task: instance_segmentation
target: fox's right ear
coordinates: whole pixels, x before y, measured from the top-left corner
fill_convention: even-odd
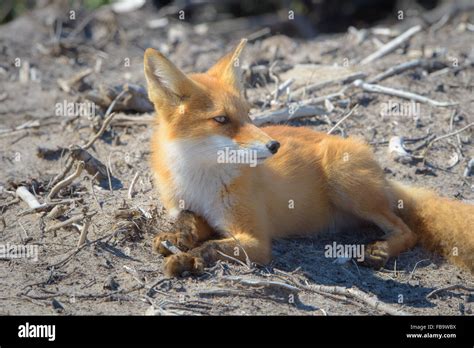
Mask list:
[[[241,92],[243,91],[242,74],[240,58],[245,47],[248,39],[242,39],[240,42],[233,50],[223,57],[206,72],[210,75],[216,77],[222,81],[233,87],[236,91]]]
[[[195,83],[191,80],[180,70],[164,56],[159,52],[151,48],[145,50],[144,61],[144,68],[149,98],[154,104],[158,106],[166,104],[174,105],[178,105],[182,99],[190,95],[195,87]]]

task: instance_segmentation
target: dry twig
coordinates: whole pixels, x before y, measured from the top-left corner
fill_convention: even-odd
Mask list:
[[[87,235],[90,225],[91,221],[89,217],[88,217],[84,219],[84,223],[82,227],[80,237],[77,246],[78,247],[82,246],[85,243]]]
[[[391,76],[399,74],[403,72],[420,66],[424,64],[424,60],[420,59],[414,59],[416,60],[411,60],[407,62],[405,62],[389,68],[383,72],[368,80],[369,83],[373,83],[381,81]]]
[[[138,172],[137,171],[130,185],[128,192],[128,199],[132,199],[133,197],[133,193],[134,187],[138,178],[140,173]]]
[[[261,125],[267,123],[275,123],[284,122],[299,118],[317,115],[322,115],[327,113],[325,109],[313,106],[303,106],[296,104],[281,109],[269,112],[266,112],[252,116],[253,123],[257,125]]]
[[[299,288],[286,283],[276,281],[262,280],[247,278],[236,276],[228,276],[221,278],[224,280],[238,283],[244,285],[255,287],[263,286],[266,287],[274,287],[291,291],[295,292],[299,292],[300,290]]]
[[[425,149],[422,154],[424,157],[433,144],[434,143],[440,140],[456,135],[468,129],[473,126],[474,126],[474,122],[471,123],[460,129],[450,133],[437,137],[430,142]]]
[[[379,93],[399,97],[405,99],[413,100],[425,104],[429,104],[433,106],[440,107],[447,107],[456,105],[459,103],[451,102],[442,102],[431,99],[414,93],[392,88],[374,84],[370,84],[365,82],[361,80],[355,80],[353,85],[371,93]]]
[[[381,47],[380,49],[373,53],[368,56],[361,61],[360,64],[363,65],[370,63],[379,58],[391,52],[408,40],[413,36],[422,30],[422,25],[416,25],[403,33],[386,44]]]
[[[474,293],[474,288],[471,288],[461,284],[454,284],[456,285],[452,285],[445,287],[433,290],[428,294],[426,296],[427,299],[431,298],[435,295],[443,291],[458,289],[464,290],[469,292]]]
[[[81,215],[74,216],[66,220],[49,227],[45,229],[45,232],[51,232],[70,225],[77,222],[82,221],[85,217],[88,218],[92,217],[96,213],[94,212],[95,213],[90,213],[85,216],[81,214]]]
[[[100,129],[85,145],[81,147],[84,150],[86,150],[91,147],[96,140],[101,137],[103,133],[109,124],[112,120],[115,115],[115,113],[111,113],[104,121]],[[111,106],[113,106],[112,103]]]
[[[36,198],[27,188],[23,186],[19,186],[16,191],[16,195],[26,203],[27,203],[30,208],[35,210],[44,206],[40,203],[39,202]]]
[[[352,74],[347,76],[338,77],[329,81],[319,82],[306,86],[300,88],[291,93],[289,97],[290,101],[292,101],[304,94],[314,92],[323,88],[338,84],[347,84],[359,79],[365,79],[367,76],[367,74],[363,72],[356,72]]]
[[[85,163],[81,161],[82,162],[79,162],[76,168],[75,172],[68,177],[56,184],[52,189],[47,198],[49,200],[51,200],[62,188],[67,186],[72,182],[78,177],[79,177],[82,172],[83,168],[84,170]]]
[[[90,154],[88,151],[76,146],[70,147],[70,153],[71,157],[77,161],[81,161],[85,164],[84,168],[87,172],[89,174],[93,176],[93,178],[100,182],[108,178],[107,169],[105,165],[99,160]]]
[[[349,112],[330,129],[327,133],[327,134],[331,134],[333,131],[339,127],[339,125],[352,115],[355,110],[357,109],[358,105],[357,103]]]

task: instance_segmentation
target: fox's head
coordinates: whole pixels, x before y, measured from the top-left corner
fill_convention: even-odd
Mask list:
[[[240,56],[247,40],[242,40],[234,50],[223,57],[205,73],[186,75],[158,51],[148,48],[145,53],[144,60],[144,65],[149,97],[156,109],[159,124],[166,129],[167,141],[179,144],[179,151],[192,156],[195,160],[208,164],[217,163],[219,154],[223,151],[236,151],[253,153],[258,161],[262,161],[276,153],[280,144],[253,124],[249,116],[249,106],[243,97],[243,92],[241,80]]]

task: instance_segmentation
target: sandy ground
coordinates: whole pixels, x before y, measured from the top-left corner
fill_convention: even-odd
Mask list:
[[[338,235],[325,234],[313,237],[275,241],[273,247],[274,261],[269,267],[249,269],[233,263],[220,262],[198,277],[166,279],[162,272],[163,257],[150,252],[153,235],[171,226],[153,186],[148,164],[151,124],[114,124],[90,150],[91,154],[106,164],[123,186],[112,191],[98,187],[86,173],[60,192],[59,198],[72,199],[62,219],[87,211],[95,212],[88,236],[89,244],[76,252],[79,230],[72,226],[51,232],[44,230],[60,221],[36,214],[18,215],[28,209],[25,203],[16,201],[11,192],[25,184],[43,203],[49,191],[47,183],[65,167],[62,159],[47,160],[37,157],[37,147],[53,149],[86,142],[97,130],[97,119],[57,116],[56,103],[84,101],[84,91],[65,92],[58,86],[57,79],[68,79],[87,68],[102,67],[84,80],[93,89],[102,84],[113,86],[127,82],[145,86],[142,63],[143,49],[149,47],[160,49],[185,71],[203,71],[240,39],[232,34],[199,34],[186,22],[172,21],[166,28],[150,29],[143,24],[154,16],[145,9],[125,15],[114,15],[106,11],[89,23],[92,37],[77,34],[78,45],[60,45],[52,38],[50,21],[53,11],[46,9],[20,18],[0,28],[0,123],[3,130],[37,121],[38,127],[0,133],[0,174],[1,196],[0,243],[37,247],[37,258],[0,259],[0,314],[144,314],[152,303],[159,313],[167,314],[348,315],[379,315],[384,313],[348,297],[324,295],[307,289],[298,293],[273,287],[254,288],[230,283],[224,278],[233,276],[316,285],[333,285],[357,288],[400,310],[417,315],[472,315],[474,294],[459,289],[444,291],[430,298],[425,297],[435,289],[458,284],[473,287],[474,276],[417,247],[392,261],[381,272],[359,267],[354,263],[337,264],[323,255],[325,245],[334,243],[363,243],[378,235],[375,229],[345,231]],[[396,115],[381,116],[381,109],[390,102],[399,103],[397,98],[350,89],[327,113],[290,122],[326,133],[355,103],[361,106],[341,126],[345,136],[361,137],[373,145],[377,158],[389,177],[403,182],[430,188],[445,196],[465,200],[474,200],[473,178],[462,177],[469,159],[473,158],[472,129],[434,143],[426,155],[429,166],[418,164],[406,165],[393,161],[387,153],[387,142],[394,134],[413,139],[430,135],[439,136],[473,123],[473,67],[456,70],[455,61],[461,66],[472,56],[473,34],[463,26],[463,17],[457,17],[436,32],[423,31],[400,49],[371,64],[360,66],[355,63],[377,49],[377,40],[385,42],[390,38],[371,35],[361,43],[350,33],[303,41],[282,36],[265,37],[251,42],[245,60],[246,68],[258,65],[270,66],[277,59],[280,78],[294,76],[300,84],[318,82],[322,75],[293,76],[290,68],[298,64],[310,64],[320,69],[332,66],[365,72],[371,77],[387,68],[410,59],[436,57],[442,66],[413,69],[382,81],[382,85],[408,90],[438,100],[459,102],[455,108],[442,108],[421,104],[419,118]],[[276,87],[271,78],[247,72],[247,94],[257,114],[265,98]],[[140,173],[133,199],[127,198],[127,191],[136,172]],[[339,90],[341,86],[328,86],[314,92],[315,97]],[[133,216],[118,219],[115,214],[122,208],[136,210]],[[20,78],[22,68],[27,61],[30,67],[29,80],[23,83]],[[425,139],[407,144],[411,150],[422,149]],[[77,24],[69,22],[63,28],[65,37]],[[212,295],[209,290],[226,289]],[[14,65],[17,58],[21,60],[20,68]],[[457,152],[460,161],[451,160]],[[131,117],[147,115],[127,114]]]

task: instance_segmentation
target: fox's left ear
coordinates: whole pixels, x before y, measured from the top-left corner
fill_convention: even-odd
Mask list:
[[[213,76],[226,83],[234,87],[234,89],[240,92],[243,90],[242,80],[241,57],[242,52],[247,42],[247,39],[242,39],[237,47],[219,60],[218,62],[207,71],[207,74]]]
[[[149,98],[156,106],[167,105],[178,105],[183,97],[191,95],[196,89],[194,82],[189,78],[168,59],[159,52],[149,47],[145,52],[144,59],[144,70],[147,83]]]

